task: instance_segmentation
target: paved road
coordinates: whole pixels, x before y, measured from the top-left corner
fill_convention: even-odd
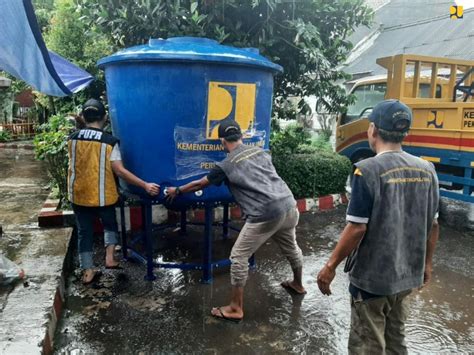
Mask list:
[[[303,215],[298,230],[298,238],[305,257],[304,279],[309,293],[305,297],[288,295],[278,284],[289,276],[290,269],[273,243],[265,244],[257,254],[258,267],[251,275],[245,294],[245,320],[239,325],[224,323],[208,316],[211,307],[225,304],[229,294],[229,276],[226,269],[216,274],[213,285],[199,284],[199,273],[174,270],[158,270],[156,282],[143,281],[144,266],[127,262],[124,272],[107,272],[95,286],[86,288],[82,286],[74,276],[70,278],[69,299],[65,316],[56,338],[58,354],[64,351],[111,353],[137,353],[144,352],[224,354],[280,354],[346,353],[349,323],[349,310],[348,283],[346,275],[339,269],[333,287],[333,295],[327,298],[319,293],[314,277],[324,263],[335,244],[344,225],[345,207],[330,212]],[[435,258],[434,278],[430,286],[411,295],[411,314],[408,324],[408,343],[411,352],[469,352],[474,348],[474,314],[473,310],[474,270],[472,259],[474,248],[474,233],[459,225],[454,229],[446,225],[441,226],[441,238]],[[198,257],[201,247],[195,243],[199,240],[199,230],[191,230],[188,237],[184,239],[173,233],[157,236],[161,248],[168,246],[170,250],[158,254],[164,260],[188,260]],[[231,242],[216,241],[215,247],[225,256],[231,246]],[[97,263],[101,261],[103,255],[98,255]]]
[[[72,229],[39,229],[37,223],[37,216],[49,192],[47,174],[44,165],[35,160],[31,150],[11,149],[0,149],[0,223],[3,227],[3,234],[0,238],[0,251],[24,269],[27,276],[26,283],[18,282],[14,285],[0,286],[0,354],[39,354],[46,331],[47,318],[53,304],[53,299],[61,273],[65,255]]]

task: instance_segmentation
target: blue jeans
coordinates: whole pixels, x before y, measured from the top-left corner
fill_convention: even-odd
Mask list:
[[[118,244],[118,229],[115,212],[115,207],[114,205],[102,207],[86,207],[73,204],[72,205],[76,220],[78,231],[78,243],[79,261],[81,269],[90,269],[94,267],[93,260],[93,232],[94,222],[97,217],[100,218],[104,228],[104,243],[105,247]]]

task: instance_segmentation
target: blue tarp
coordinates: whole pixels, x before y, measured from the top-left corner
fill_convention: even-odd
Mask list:
[[[79,91],[88,86],[93,79],[91,75],[55,53],[47,50],[38,25],[31,0],[0,0],[0,70],[3,70],[24,81],[42,93],[54,96],[67,96]]]

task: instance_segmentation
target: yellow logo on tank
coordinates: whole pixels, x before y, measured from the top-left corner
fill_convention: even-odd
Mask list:
[[[221,121],[229,118],[234,120],[239,124],[244,135],[248,132],[252,131],[254,127],[255,115],[256,93],[256,84],[244,83],[218,82],[209,82],[208,103],[207,117],[206,136],[207,139],[218,139],[218,128]]]

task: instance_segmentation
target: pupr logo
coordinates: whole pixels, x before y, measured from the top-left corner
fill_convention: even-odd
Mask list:
[[[434,111],[430,111],[430,112],[427,123],[427,127],[433,127],[439,129],[439,128],[443,128],[444,124],[444,112],[440,111],[432,110]]]
[[[451,6],[450,9],[450,18],[453,19],[462,19],[463,17],[463,6]]]
[[[218,126],[221,121],[228,118],[235,120],[239,124],[244,135],[245,133],[253,130],[255,121],[256,87],[255,83],[209,82],[208,103],[206,133],[206,139],[218,139]]]

